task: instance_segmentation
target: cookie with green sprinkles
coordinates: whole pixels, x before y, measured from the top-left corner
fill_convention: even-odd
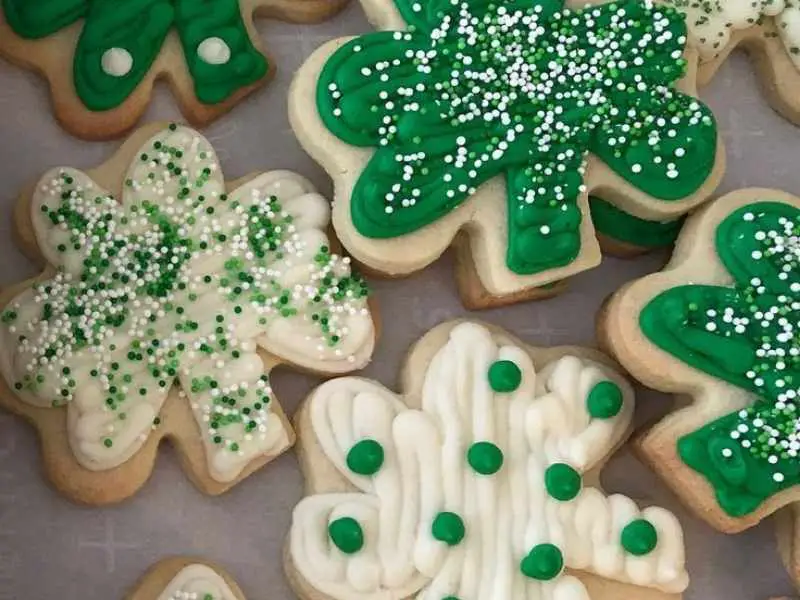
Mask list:
[[[344,0],[140,0],[0,0],[0,55],[24,68],[43,74],[49,83],[56,118],[68,132],[85,139],[106,139],[120,136],[134,127],[149,105],[155,84],[160,79],[167,80],[186,119],[196,126],[204,126],[227,112],[248,95],[270,80],[276,70],[272,59],[267,57],[254,23],[256,15],[290,22],[318,22],[333,16],[346,4]]]
[[[659,0],[664,4],[675,8],[685,15],[690,46],[696,51],[698,58],[698,84],[702,86],[711,80],[732,51],[738,48],[749,54],[761,80],[763,90],[774,109],[796,124],[800,124],[800,3],[796,0],[710,0],[701,2],[694,0]]]
[[[679,11],[644,0],[629,0],[568,9],[561,0],[360,0],[378,32],[331,41],[317,50],[298,71],[290,90],[290,122],[300,142],[333,178],[336,191],[333,224],[346,250],[372,270],[391,276],[404,276],[428,266],[453,245],[457,260],[457,280],[464,303],[473,309],[555,294],[554,284],[600,263],[600,251],[587,197],[592,191],[637,218],[662,221],[679,218],[708,198],[722,177],[724,158],[711,110],[693,96],[695,71],[686,59],[686,23]]]
[[[246,600],[245,596],[231,575],[220,567],[204,559],[188,557],[169,557],[160,561],[149,569],[136,584],[134,588],[125,596],[123,600]]]
[[[682,528],[673,514],[660,507],[640,508],[625,495],[609,495],[594,485],[605,460],[627,437],[633,413],[634,392],[611,361],[596,351],[574,347],[540,348],[529,346],[498,328],[473,321],[452,321],[433,328],[412,347],[403,369],[400,394],[364,378],[344,377],[322,384],[301,406],[296,418],[300,464],[307,481],[306,495],[295,508],[284,554],[285,569],[293,589],[302,600],[375,598],[484,600],[488,598],[534,598],[568,600],[677,600],[687,585]]]
[[[800,418],[798,414],[800,395],[800,199],[775,189],[746,189],[727,194],[687,221],[667,269],[629,284],[611,298],[601,316],[598,330],[606,346],[637,379],[658,390],[691,396],[691,404],[669,415],[640,437],[636,446],[646,460],[699,516],[721,531],[735,532],[748,528],[782,507],[797,504],[800,499]]]
[[[370,359],[376,336],[364,280],[351,269],[350,259],[333,253],[328,233],[330,205],[303,177],[287,171],[271,171],[226,184],[213,148],[197,131],[175,124],[150,126],[137,132],[108,162],[86,173],[66,167],[54,168],[22,196],[15,217],[24,249],[48,265],[43,274],[0,295],[0,406],[31,420],[39,429],[47,473],[61,492],[84,503],[101,504],[123,500],[143,485],[152,470],[160,441],[171,438],[193,480],[205,493],[220,494],[290,447],[295,436],[270,387],[269,370],[281,363],[322,374],[339,374],[362,368]]]

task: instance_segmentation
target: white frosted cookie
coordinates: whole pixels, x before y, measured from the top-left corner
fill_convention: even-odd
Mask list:
[[[676,8],[685,14],[690,44],[698,50],[700,58],[699,83],[704,84],[712,78],[721,64],[734,48],[741,47],[751,55],[763,83],[763,87],[774,108],[796,123],[800,123],[800,3],[796,0],[660,0],[665,4]]]
[[[0,366],[6,387],[0,405],[33,420],[41,434],[48,473],[62,492],[87,503],[116,502],[134,493],[149,476],[160,440],[173,438],[194,481],[207,493],[222,492],[288,448],[295,437],[272,392],[267,373],[280,362],[323,374],[344,373],[364,366],[372,354],[375,332],[363,280],[351,271],[349,260],[331,252],[328,203],[304,178],[287,171],[266,172],[226,186],[212,145],[196,131],[175,124],[141,129],[110,161],[87,174],[70,168],[51,169],[20,201],[17,224],[26,250],[40,255],[48,266],[41,276],[6,291],[1,298]]]
[[[152,567],[126,596],[124,600],[246,600],[245,596],[231,576],[218,566],[204,560],[184,557],[172,557],[161,561]]]
[[[562,3],[539,0],[515,6],[473,0],[360,0],[377,32],[328,42],[311,55],[297,73],[290,89],[289,110],[291,124],[303,148],[331,175],[336,189],[332,223],[347,252],[371,270],[395,278],[426,268],[453,245],[457,257],[456,276],[464,303],[471,308],[483,308],[551,295],[563,288],[557,283],[600,263],[596,230],[589,209],[589,193],[601,197],[621,211],[642,219],[661,222],[677,219],[705,201],[721,179],[725,160],[711,110],[694,97],[695,61],[687,46],[685,18],[677,11],[642,0],[567,8]]]
[[[597,485],[597,476],[605,460],[628,435],[634,400],[631,387],[601,354],[577,347],[533,348],[490,326],[465,321],[445,323],[429,331],[409,352],[399,395],[367,379],[347,377],[329,381],[313,391],[298,413],[299,451],[308,493],[295,508],[284,557],[288,577],[299,597],[310,600],[473,599],[497,598],[571,600],[632,598],[648,600],[676,599],[687,586],[682,530],[675,516],[660,507],[641,508],[624,495],[606,495]]]

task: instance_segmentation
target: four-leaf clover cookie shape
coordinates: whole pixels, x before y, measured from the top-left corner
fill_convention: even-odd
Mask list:
[[[774,108],[789,120],[800,124],[800,4],[795,0],[712,0],[705,2],[687,2],[683,0],[660,0],[666,5],[674,7],[685,14],[690,44],[699,54],[698,82],[701,86],[711,80],[723,62],[735,48],[740,47],[750,54],[763,84],[763,88]]]
[[[637,379],[656,389],[691,396],[691,404],[673,412],[640,437],[638,447],[648,462],[700,516],[722,531],[735,532],[753,525],[769,514],[800,499],[800,417],[797,412],[800,389],[800,199],[775,190],[749,189],[727,194],[686,222],[673,257],[665,270],[631,283],[612,297],[600,319],[601,335],[618,359]],[[788,560],[796,572],[800,565],[800,545]]]
[[[51,169],[21,200],[17,224],[26,249],[48,264],[41,276],[5,291],[0,299],[0,366],[5,384],[0,395],[0,405],[30,420],[39,430],[47,473],[61,492],[84,503],[102,504],[127,498],[143,485],[152,470],[160,441],[166,437],[174,443],[192,480],[206,493],[221,493],[291,446],[295,437],[272,392],[268,373],[279,362],[322,374],[337,374],[363,367],[371,356],[375,334],[364,281],[351,271],[349,260],[332,253],[326,230],[329,223],[329,205],[304,178],[287,171],[267,172],[226,186],[212,145],[196,131],[177,125],[156,125],[138,131],[109,162],[86,174],[70,168]]]
[[[170,557],[160,561],[152,567],[148,571],[126,596],[124,600],[246,600],[245,596],[230,574],[217,565],[205,560],[188,557]]]
[[[587,202],[590,190],[637,217],[664,220],[678,217],[705,200],[721,177],[723,157],[712,112],[691,95],[694,74],[684,57],[686,34],[683,16],[669,8],[635,0],[569,10],[559,1],[525,0],[490,3],[479,0],[361,0],[369,18],[382,31],[323,45],[300,69],[289,92],[290,121],[302,145],[332,176],[336,190],[333,224],[342,243],[352,256],[375,271],[398,277],[426,267],[454,243],[457,250],[457,279],[466,305],[478,308],[550,294],[556,282],[597,265],[601,257]]]
[[[24,67],[43,73],[50,85],[55,116],[69,132],[86,139],[102,139],[121,135],[134,126],[149,104],[155,82],[161,78],[168,78],[185,118],[197,126],[204,125],[231,109],[235,104],[268,80],[275,70],[271,60],[266,57],[253,22],[254,15],[295,22],[315,22],[329,17],[343,7],[347,0],[173,0],[1,0],[0,5],[0,55]]]
[[[307,479],[307,493],[294,510],[284,561],[291,585],[302,598],[348,600],[417,598],[421,600],[507,598],[570,600],[632,598],[652,600],[678,597],[687,584],[682,531],[675,515],[659,507],[640,508],[623,495],[606,495],[595,485],[597,472],[608,455],[626,438],[633,411],[633,391],[600,353],[573,347],[542,349],[529,347],[497,329],[464,321],[441,324],[426,334],[412,349],[403,373],[401,396],[367,379],[348,377],[331,380],[314,390],[297,415],[301,466]]]

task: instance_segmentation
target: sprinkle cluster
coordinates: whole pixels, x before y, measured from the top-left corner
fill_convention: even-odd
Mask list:
[[[177,378],[213,444],[236,453],[240,443],[266,434],[272,393],[262,366],[253,369],[257,343],[277,319],[307,323],[309,358],[344,357],[338,345],[348,334],[347,317],[367,313],[365,282],[350,272],[349,259],[339,257],[300,234],[280,199],[253,186],[248,193],[224,194],[214,153],[199,136],[187,136],[174,125],[141,153],[125,186],[123,204],[103,193],[77,172],[64,170],[41,186],[41,215],[51,252],[61,263],[53,277],[39,283],[8,306],[1,316],[10,338],[17,340],[15,389],[58,406],[101,389],[105,410],[115,413],[117,424],[110,425],[103,445],[110,448],[129,411],[139,403],[163,399]]]
[[[737,29],[743,29],[763,23],[765,17],[777,17],[778,31],[790,56],[796,61],[800,59],[800,28],[795,17],[789,14],[796,12],[800,6],[795,0],[665,0],[668,4],[687,14],[687,24],[689,31],[696,39],[705,58],[714,58],[727,46],[730,34]]]
[[[348,143],[379,147],[353,190],[353,221],[360,233],[370,237],[391,237],[412,231],[451,211],[492,177],[505,174],[509,208],[509,268],[521,274],[570,263],[578,253],[580,213],[576,203],[585,186],[583,181],[589,152],[596,154],[613,170],[646,193],[665,200],[688,196],[702,184],[713,166],[716,143],[715,121],[706,107],[673,87],[685,72],[685,27],[682,16],[670,7],[655,7],[650,0],[616,2],[574,10],[561,8],[561,2],[496,3],[473,0],[446,0],[432,6],[411,3],[406,19],[419,25],[402,32],[385,32],[359,38],[339,50],[327,63],[320,78],[318,108],[328,128]],[[556,264],[541,264],[550,255]]]
[[[800,450],[800,328],[800,222],[781,215],[776,229],[758,229],[755,233],[756,249],[752,250],[750,258],[763,268],[765,273],[775,273],[778,280],[784,282],[788,293],[777,293],[771,289],[767,281],[755,275],[741,286],[740,295],[745,302],[740,306],[706,310],[706,330],[728,337],[744,336],[752,341],[755,348],[756,362],[744,374],[769,402],[759,403],[738,412],[738,422],[729,435],[757,457],[764,459],[771,465],[777,465],[773,478],[778,484],[785,479],[778,466],[781,459],[796,461]],[[754,222],[757,216],[747,211],[742,217],[747,222]]]
[[[475,125],[494,131],[498,134],[478,145],[472,145],[466,136],[456,136],[453,152],[444,155],[444,162],[467,173],[467,179],[447,190],[447,197],[474,193],[479,170],[487,163],[503,160],[506,155],[515,152],[519,137],[536,140],[527,152],[536,159],[530,171],[530,183],[518,200],[530,204],[540,196],[561,203],[569,199],[567,183],[548,187],[556,173],[577,172],[583,176],[586,152],[579,147],[593,129],[604,126],[604,113],[613,118],[621,115],[612,98],[632,90],[646,91],[650,85],[641,75],[628,82],[618,76],[629,66],[641,67],[654,46],[666,43],[672,36],[669,18],[656,11],[646,33],[634,45],[625,30],[636,28],[640,15],[630,15],[623,6],[610,13],[605,27],[595,27],[595,20],[603,16],[604,8],[546,13],[540,4],[527,9],[508,10],[503,4],[492,5],[484,15],[474,14],[470,2],[453,3],[459,7],[455,15],[444,14],[441,23],[430,33],[430,49],[406,53],[423,77],[417,86],[397,89],[400,100],[388,100],[384,108],[398,113],[381,128],[381,145],[389,145],[398,133],[398,114],[420,112],[427,104],[432,89],[440,119],[460,127]],[[663,134],[675,136],[663,127],[680,125],[684,120],[695,126],[701,118],[696,103],[667,123],[663,118],[628,107],[631,123],[620,135],[608,138],[607,145],[626,147],[634,140],[657,146]],[[425,166],[425,151],[399,154],[395,159],[403,164],[403,180],[384,196],[386,213],[415,204],[424,191],[413,183]],[[664,70],[677,76],[685,68],[681,50],[676,50]],[[668,177],[675,180],[680,175],[675,163],[668,160],[663,163]],[[390,65],[380,62],[361,71],[366,78]],[[634,162],[629,166],[634,173],[642,172],[642,165]],[[412,40],[410,34],[395,33],[396,39]],[[672,92],[665,88],[658,92],[668,98]],[[546,236],[547,224],[539,228]],[[388,83],[388,75],[377,78]],[[683,150],[675,148],[676,157]]]

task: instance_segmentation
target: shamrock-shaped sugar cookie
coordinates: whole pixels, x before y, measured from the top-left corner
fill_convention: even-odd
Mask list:
[[[480,0],[361,0],[370,19],[383,31],[325,44],[300,69],[290,93],[290,118],[300,141],[333,177],[338,192],[333,221],[341,241],[358,260],[390,276],[413,272],[436,260],[454,240],[459,251],[461,293],[471,307],[514,301],[542,292],[537,289],[598,264],[598,246],[588,210],[589,190],[638,217],[663,220],[678,217],[707,198],[722,173],[715,121],[708,108],[679,89],[691,90],[692,82],[683,55],[686,31],[683,16],[672,9],[637,0],[567,10],[560,1],[516,0],[489,4]]]
[[[1,404],[35,422],[41,433],[48,472],[62,491],[84,502],[101,503],[125,498],[141,486],[149,475],[161,437],[174,438],[194,479],[205,492],[220,493],[290,446],[294,436],[273,396],[267,371],[279,361],[321,373],[339,373],[362,367],[370,357],[375,336],[363,281],[351,272],[349,260],[332,254],[327,234],[328,204],[302,177],[283,171],[266,173],[227,189],[210,143],[193,130],[174,125],[139,132],[111,162],[89,175],[61,167],[47,173],[25,201],[21,231],[51,266],[40,277],[4,294],[0,335],[0,364],[8,389],[0,397]],[[122,196],[114,197],[92,178],[121,183]],[[124,177],[118,168],[125,159],[132,163]]]
[[[632,390],[599,354],[576,348],[532,349],[497,330],[472,322],[444,323],[427,334],[413,347],[404,372],[402,396],[370,381],[351,377],[330,381],[314,391],[298,415],[301,463],[308,482],[308,495],[295,507],[286,555],[287,574],[301,598],[399,598],[479,600],[485,598],[577,599],[630,598],[676,598],[687,585],[681,527],[672,513],[658,507],[639,508],[626,496],[605,494],[594,485],[596,472],[613,449],[625,438],[633,410]]]
[[[345,4],[346,0],[293,0],[287,3],[274,0],[2,0],[0,15],[0,55],[31,69],[44,73],[50,83],[56,116],[66,129],[78,136],[93,139],[117,136],[132,127],[147,108],[155,81],[163,76],[168,78],[187,119],[198,125],[208,123],[228,110],[272,75],[275,66],[264,55],[253,21],[254,15],[268,16],[294,22],[317,21],[329,17]]]
[[[645,457],[696,512],[720,530],[734,532],[749,527],[773,512],[800,499],[800,448],[798,406],[800,387],[800,199],[774,190],[753,189],[730,193],[688,221],[668,269],[635,282],[612,297],[599,326],[608,345],[633,375],[654,388],[691,395],[693,403],[671,414],[642,436],[639,445]],[[800,565],[793,550],[789,565]],[[786,549],[795,543],[787,538]]]

